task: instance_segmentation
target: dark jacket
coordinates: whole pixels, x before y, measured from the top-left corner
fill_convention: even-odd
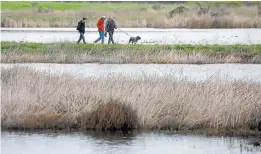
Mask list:
[[[114,21],[115,20],[108,20],[106,23],[105,31],[108,32],[113,32],[115,28],[116,29],[117,29],[116,24]]]
[[[77,30],[80,32],[85,33],[85,23],[82,22],[82,20],[78,22]]]

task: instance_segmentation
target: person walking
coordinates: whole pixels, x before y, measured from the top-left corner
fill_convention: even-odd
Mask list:
[[[97,26],[99,34],[99,38],[98,39],[93,42],[96,43],[101,40],[103,41],[100,43],[104,44],[104,20],[107,18],[104,16],[100,19],[99,20],[97,23]]]
[[[105,35],[106,37],[108,32],[109,34],[109,38],[108,43],[109,45],[112,41],[112,44],[114,44],[113,36],[114,32],[114,29],[118,29],[117,28],[116,24],[112,17],[109,17],[108,21],[106,22],[105,31],[106,31]]]
[[[84,35],[85,31],[85,26],[86,18],[84,17],[83,19],[78,22],[77,28],[78,32],[79,30],[80,36],[77,42],[77,43],[81,43],[80,42],[82,39],[85,44],[86,44]]]

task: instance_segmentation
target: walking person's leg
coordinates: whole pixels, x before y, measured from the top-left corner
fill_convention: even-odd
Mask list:
[[[98,39],[94,41],[96,43],[102,39],[101,36],[101,32],[99,32],[99,38]]]
[[[78,40],[77,43],[81,43],[80,42],[82,38],[82,33],[80,31],[80,35]]]
[[[112,43],[111,42],[111,36],[112,38],[111,33],[110,31],[109,33],[109,37],[108,44]]]
[[[100,43],[104,44],[104,32],[100,32],[100,35],[102,42]]]
[[[109,35],[108,44],[112,43],[111,42],[110,36]]]
[[[85,39],[84,33],[83,35],[82,33],[82,37],[84,44],[86,44]]]
[[[111,39],[113,45],[114,43],[113,35],[114,33],[112,30],[111,35]]]

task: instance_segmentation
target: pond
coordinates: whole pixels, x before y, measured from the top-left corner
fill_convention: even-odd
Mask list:
[[[142,28],[123,28],[115,31],[114,38],[115,42],[119,44],[127,44],[130,36],[140,36],[141,40],[137,44],[221,44],[225,45],[236,44],[261,44],[261,29],[164,29]],[[1,28],[2,41],[30,42],[40,42],[44,43],[57,42],[76,42],[79,36],[79,35],[75,28]],[[93,43],[98,37],[98,33],[96,28],[86,28],[85,36],[87,43]],[[108,37],[104,39],[107,44]]]
[[[257,64],[211,64],[201,65],[179,64],[58,64],[38,63],[16,64],[1,64],[1,67],[8,68],[16,66],[27,67],[31,68],[35,70],[47,72],[56,75],[68,74],[79,77],[86,77],[102,78],[115,77],[119,76],[131,78],[140,78],[161,77],[165,77],[172,78],[178,81],[183,80],[194,82],[209,81],[217,80],[218,81],[244,81],[248,82],[261,83],[261,65]]]
[[[124,154],[157,154],[161,153],[168,154],[178,153],[187,154],[256,154],[261,152],[261,147],[256,147],[250,144],[253,140],[259,140],[257,139],[251,139],[232,137],[212,137],[192,135],[170,135],[159,133],[133,133],[125,134],[119,133],[83,132],[60,133],[42,132],[35,133],[33,132],[2,132],[1,142],[2,142],[1,148],[2,154],[55,154],[59,153],[66,154],[90,154],[94,153],[105,154],[111,153]]]

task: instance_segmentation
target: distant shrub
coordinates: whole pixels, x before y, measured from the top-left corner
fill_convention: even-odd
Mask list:
[[[183,6],[180,6],[178,7],[173,10],[169,12],[169,16],[172,18],[175,14],[182,14],[186,13],[189,9],[187,9],[187,8]]]
[[[40,5],[39,4],[34,2],[35,3],[31,3],[31,5],[33,9],[34,13],[46,13],[54,11],[52,10],[54,9],[50,6],[46,6]]]
[[[209,3],[205,3],[203,4],[199,2],[197,2],[197,4],[199,8],[198,14],[199,16],[205,14],[209,13],[210,7]]]
[[[159,10],[163,8],[160,4],[156,4],[152,6],[152,9],[157,10]]]

